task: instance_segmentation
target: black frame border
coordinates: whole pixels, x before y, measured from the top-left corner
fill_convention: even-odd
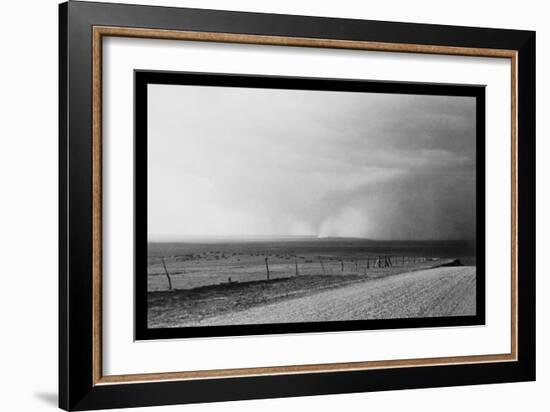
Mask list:
[[[134,279],[135,284],[134,303],[134,336],[136,340],[169,339],[178,338],[322,332],[392,329],[485,325],[485,319],[485,159],[485,85],[460,85],[369,80],[339,79],[209,73],[142,70],[134,69],[134,228],[135,232]],[[147,209],[147,172],[147,144],[148,137],[147,100],[149,84],[181,85],[290,90],[330,91],[442,96],[461,96],[474,97],[476,104],[476,134],[475,147],[476,169],[476,315],[456,316],[337,321],[195,327],[149,328],[147,324]]]
[[[70,1],[59,6],[59,311],[59,407],[68,410],[83,410],[282,397],[508,382],[535,380],[535,114],[536,79],[535,56],[536,35],[532,31],[479,28],[266,14]],[[425,366],[340,372],[303,373],[265,376],[115,384],[95,384],[93,379],[92,252],[92,29],[93,25],[297,37],[512,50],[517,51],[518,196],[517,200],[518,262],[518,344],[517,361],[434,366]]]

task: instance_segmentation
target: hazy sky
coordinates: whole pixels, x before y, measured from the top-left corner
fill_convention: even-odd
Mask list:
[[[473,239],[475,235],[475,98],[469,97],[421,96],[365,93],[277,90],[164,85],[149,85],[148,118],[148,231],[150,240],[175,239],[186,236],[209,235],[303,235],[361,237],[379,239]]]

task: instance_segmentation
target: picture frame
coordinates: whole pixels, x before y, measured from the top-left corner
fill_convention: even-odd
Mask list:
[[[81,410],[327,394],[524,381],[535,380],[535,32],[524,31],[296,16],[69,1],[59,6],[59,153],[60,223],[59,268],[59,406],[66,410]],[[112,205],[106,203],[113,168],[105,167],[104,151],[109,149],[105,129],[112,121],[115,108],[110,96],[121,94],[108,89],[114,84],[105,65],[106,39],[151,40],[150,49],[168,47],[160,41],[169,41],[171,45],[189,42],[204,56],[216,56],[217,50],[200,50],[211,45],[254,46],[253,54],[269,47],[291,51],[290,63],[306,50],[340,53],[346,58],[345,53],[388,53],[395,55],[484,59],[495,59],[508,63],[509,107],[503,119],[489,112],[488,121],[507,126],[509,142],[504,157],[508,173],[491,174],[496,180],[487,186],[486,216],[502,207],[511,235],[505,239],[511,257],[506,263],[510,276],[501,275],[488,264],[487,272],[504,279],[508,312],[501,314],[509,328],[506,352],[450,355],[427,354],[392,358],[368,359],[368,350],[354,360],[325,362],[302,361],[298,352],[295,362],[265,360],[255,367],[245,362],[230,367],[214,368],[198,364],[188,369],[160,370],[161,364],[151,372],[131,373],[105,373],[107,361],[113,362],[114,353],[104,351],[113,339],[110,298],[113,288],[105,269],[111,257],[106,240],[112,219],[103,219]],[[491,199],[495,183],[504,182],[510,190],[506,206]],[[487,248],[500,229],[487,223]],[[216,343],[203,338],[193,348],[206,351]],[[144,254],[131,241],[128,246],[138,257]],[[334,357],[329,346],[321,347],[328,359]],[[111,60],[122,48],[107,50]],[[493,156],[495,146],[486,145],[487,156]],[[144,347],[131,336],[129,344]],[[358,334],[349,334],[348,340],[360,339]],[[485,324],[486,330],[494,323],[491,317]],[[495,101],[487,99],[487,111]],[[324,339],[322,330],[315,339]],[[136,285],[124,284],[131,291]],[[173,341],[169,345],[177,347],[181,344]],[[124,235],[133,239],[133,231]],[[132,314],[131,299],[127,309]],[[235,51],[223,49],[229,55]],[[426,65],[436,65],[428,59]],[[474,64],[472,70],[482,70]]]

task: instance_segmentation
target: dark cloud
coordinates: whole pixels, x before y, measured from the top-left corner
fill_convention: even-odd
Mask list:
[[[246,89],[150,85],[149,118],[149,232],[152,237],[174,237],[188,235],[280,235],[358,236],[381,239],[448,239],[471,238],[475,237],[475,102],[473,98],[457,97]]]

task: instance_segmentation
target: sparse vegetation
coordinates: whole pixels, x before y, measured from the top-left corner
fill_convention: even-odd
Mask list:
[[[149,319],[152,325],[163,325],[178,319],[182,322],[197,322],[203,318],[263,305],[299,296],[308,296],[324,290],[412,271],[440,266],[461,264],[448,257],[458,256],[468,264],[472,260],[466,247],[451,243],[407,242],[394,243],[357,240],[331,242],[324,240],[299,242],[250,242],[155,244],[150,245],[148,261]]]

